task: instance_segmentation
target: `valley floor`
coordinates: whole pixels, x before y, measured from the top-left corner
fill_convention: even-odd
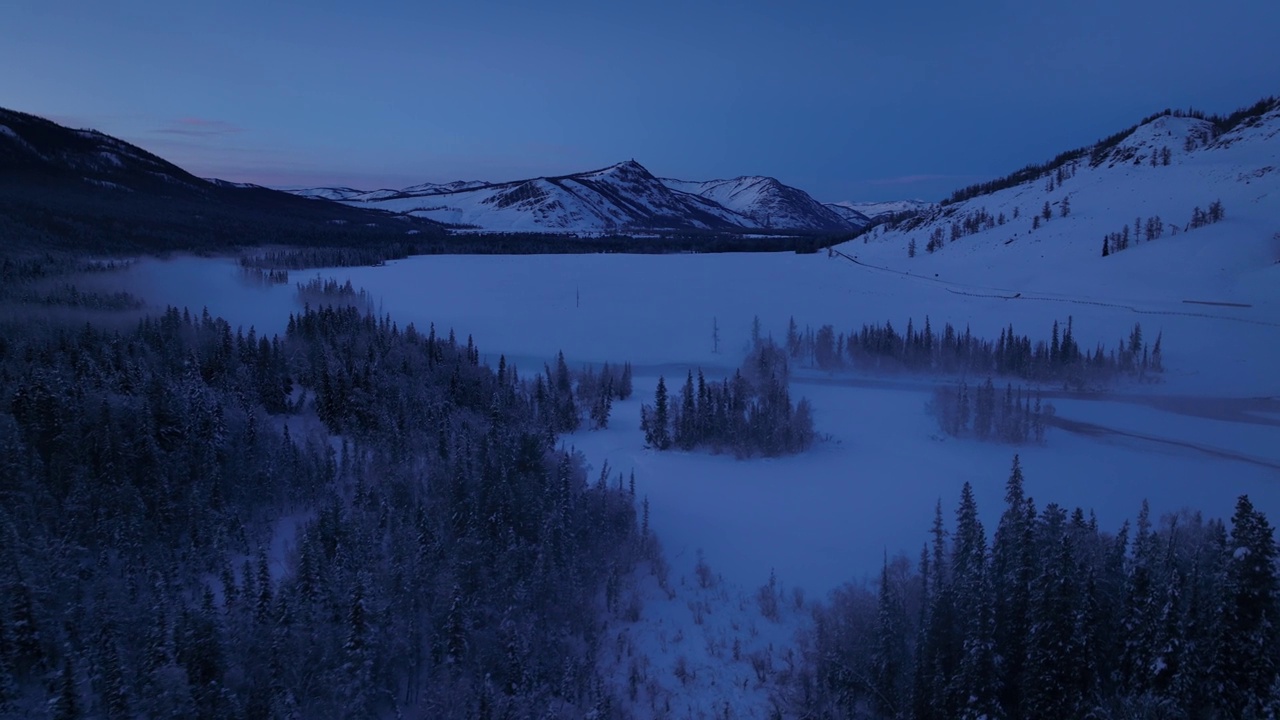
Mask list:
[[[1272,518],[1280,517],[1280,384],[1273,361],[1280,356],[1280,266],[1258,269],[1231,289],[1175,283],[1115,263],[1064,293],[1065,280],[1052,268],[1037,279],[1022,265],[925,278],[881,249],[856,243],[842,250],[874,267],[824,255],[417,257],[380,267],[327,270],[321,273],[369,290],[396,322],[471,334],[491,365],[503,354],[527,375],[562,350],[570,364],[631,361],[636,369],[634,398],[614,405],[609,429],[564,437],[594,465],[634,474],[672,569],[665,591],[651,575],[637,575],[635,590],[646,607],[638,623],[615,621],[609,630],[615,656],[606,662],[624,690],[639,672],[636,712],[692,717],[723,716],[722,703],[747,692],[730,716],[750,716],[745,709],[766,707],[770,681],[756,679],[749,661],[723,662],[735,637],[753,651],[770,648],[776,664],[807,613],[792,606],[778,623],[762,619],[754,595],[770,579],[820,600],[840,584],[874,579],[886,555],[918,556],[938,501],[949,518],[963,483],[972,482],[983,523],[994,529],[1012,456],[1019,453],[1035,501],[1094,511],[1102,528],[1115,531],[1148,500],[1154,516],[1193,507],[1211,517],[1227,517],[1241,493]],[[1045,445],[1017,447],[948,438],[925,409],[933,381],[917,376],[878,378],[799,371],[793,380],[792,395],[809,397],[823,441],[801,456],[743,461],[699,452],[657,452],[644,448],[638,405],[650,401],[659,374],[678,384],[690,369],[722,376],[740,363],[756,316],[767,333],[784,336],[789,319],[815,328],[829,322],[841,333],[887,319],[903,329],[911,317],[919,329],[927,315],[936,331],[948,322],[990,339],[1011,323],[1018,332],[1046,338],[1053,322],[1071,318],[1081,346],[1113,345],[1140,321],[1149,337],[1162,332],[1166,372],[1158,384],[1130,385],[1097,397],[1047,391],[1058,412]],[[279,332],[295,304],[292,285],[262,289],[241,285],[229,261],[182,259],[166,263],[145,261],[129,272],[151,302],[201,307],[266,332]],[[717,576],[715,588],[699,587],[692,569],[700,554]],[[1173,242],[1141,248],[1176,264]],[[1251,307],[1191,306],[1184,298],[1234,302]],[[674,673],[681,656],[690,671],[682,682]],[[1190,274],[1174,264],[1169,273],[1180,279]]]

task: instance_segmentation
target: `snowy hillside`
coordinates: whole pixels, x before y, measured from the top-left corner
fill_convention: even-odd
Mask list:
[[[1274,104],[1236,123],[1170,115],[1159,116],[1059,164],[1012,176],[1021,182],[1001,182],[958,193],[963,199],[876,233],[843,249],[863,259],[911,273],[955,279],[983,276],[1003,287],[1051,292],[1079,288],[1083,277],[1102,295],[1129,299],[1157,268],[1149,244],[1173,244],[1190,262],[1161,266],[1157,292],[1178,293],[1195,286],[1214,296],[1186,299],[1223,302],[1248,296],[1261,271],[1280,260],[1280,105]],[[1025,285],[1034,267],[1060,270],[1038,288]]]
[[[663,178],[662,182],[670,188],[702,197],[749,218],[758,227],[779,229],[817,231],[838,231],[870,225],[869,219],[857,215],[841,213],[820,203],[803,191],[783,184],[774,178],[758,176],[744,176],[728,180],[688,181]]]
[[[460,181],[443,184],[425,183],[398,190],[363,191],[344,187],[327,187],[290,190],[300,196],[343,202],[355,206],[407,213],[441,222],[497,232],[576,232],[601,233],[676,229],[730,231],[768,229],[813,232],[848,232],[870,224],[860,213],[832,210],[802,191],[767,177],[750,177],[702,182],[659,179],[633,160],[601,169],[577,174],[500,183]]]

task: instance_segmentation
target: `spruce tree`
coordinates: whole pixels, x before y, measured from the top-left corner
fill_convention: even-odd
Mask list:
[[[958,624],[959,650],[958,671],[952,680],[949,705],[959,708],[963,718],[993,717],[996,706],[995,670],[992,653],[992,639],[991,588],[988,583],[986,543],[971,485],[966,482],[963,487],[957,517],[951,561],[951,580],[954,615]]]
[[[1026,682],[1024,675],[1028,651],[1027,638],[1030,631],[1030,597],[1034,566],[1033,523],[1035,512],[1025,495],[1023,474],[1019,457],[1015,454],[1005,493],[1006,506],[998,524],[992,547],[992,598],[994,605],[993,643],[999,677],[998,681],[1000,705],[1009,717],[1021,717]]]
[[[681,408],[679,418],[675,432],[675,443],[682,449],[691,451],[700,441],[698,435],[697,422],[698,418],[692,372],[690,369],[687,375],[687,379],[681,391]]]
[[[906,613],[900,588],[890,575],[887,553],[882,568],[877,607],[875,646],[871,670],[871,702],[874,712],[880,717],[887,718],[902,717],[906,708],[907,632]]]
[[[654,410],[649,419],[650,427],[651,445],[660,450],[667,450],[671,445],[670,427],[667,389],[664,378],[660,376],[655,393],[655,401]]]
[[[81,703],[74,669],[70,655],[65,657],[63,670],[59,678],[59,693],[52,707],[54,720],[79,720],[82,716]]]
[[[624,401],[630,398],[633,392],[632,379],[632,368],[630,362],[625,362],[617,386],[617,398]]]
[[[1024,710],[1030,718],[1078,717],[1082,700],[1081,682],[1085,648],[1081,642],[1077,617],[1081,601],[1077,580],[1076,549],[1065,526],[1066,512],[1051,503],[1042,513],[1036,533],[1042,563],[1032,585],[1025,702]]]
[[[1224,622],[1218,679],[1222,684],[1224,709],[1233,717],[1263,717],[1268,706],[1274,699],[1271,694],[1277,682],[1277,649],[1280,645],[1280,589],[1276,568],[1277,548],[1272,527],[1263,514],[1255,509],[1247,496],[1240,496],[1232,519],[1224,610]]]

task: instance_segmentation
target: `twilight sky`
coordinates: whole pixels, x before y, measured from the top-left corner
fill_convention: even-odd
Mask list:
[[[1134,0],[1006,1],[696,0],[617,3],[597,0],[407,2],[95,0],[3,0],[0,51],[0,105],[117,135],[201,175],[273,185],[347,185],[368,189],[461,179],[503,180],[591,169],[634,157],[657,175],[696,180],[766,173],[824,200],[938,199],[960,185],[1000,175],[1122,129],[1152,112],[1172,105],[1223,113],[1280,91],[1280,3],[1273,0]]]

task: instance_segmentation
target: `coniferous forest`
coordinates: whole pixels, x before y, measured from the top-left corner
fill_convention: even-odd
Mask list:
[[[875,590],[847,585],[814,613],[815,624],[806,642],[808,662],[785,701],[797,716],[839,718],[1265,718],[1280,713],[1280,588],[1276,570],[1277,549],[1270,522],[1242,495],[1228,524],[1187,511],[1154,522],[1144,505],[1133,528],[1126,524],[1113,532],[1100,528],[1093,515],[1049,503],[1039,508],[1027,492],[1017,456],[1006,485],[1005,507],[991,537],[981,523],[971,487],[966,484],[949,530],[939,503],[932,530],[915,563],[905,557],[887,558]]]
[[[540,418],[532,390],[511,368],[481,366],[476,348],[348,308],[323,307],[294,315],[283,338],[234,331],[224,320],[173,309],[124,331],[79,327],[9,325],[0,337],[0,638],[0,717],[366,717],[401,714],[425,717],[583,716],[609,700],[595,667],[597,607],[634,564],[639,544],[633,494],[616,478],[586,479],[582,458],[558,448]]]
[[[948,323],[937,332],[927,316],[919,329],[910,317],[901,332],[891,323],[863,325],[846,333],[837,333],[834,327],[826,324],[814,331],[809,325],[801,329],[792,318],[786,336],[786,352],[793,359],[827,371],[847,369],[879,373],[903,372],[1015,377],[1034,382],[1061,384],[1064,388],[1077,389],[1106,386],[1120,379],[1151,381],[1163,371],[1162,332],[1151,342],[1137,322],[1127,337],[1119,338],[1111,349],[1099,342],[1093,349],[1082,347],[1076,337],[1073,319],[1053,323],[1048,339],[1032,340],[1030,336],[1016,333],[1012,324],[1001,330],[997,341],[974,336],[968,327],[962,331]]]

